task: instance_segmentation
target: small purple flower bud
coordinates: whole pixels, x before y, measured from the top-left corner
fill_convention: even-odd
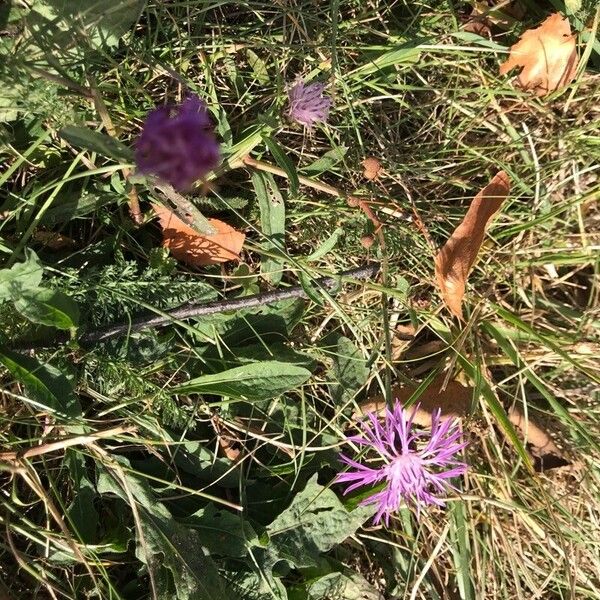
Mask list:
[[[403,408],[397,400],[392,409],[386,408],[384,423],[380,422],[376,413],[369,413],[360,425],[361,434],[348,438],[351,442],[372,451],[376,462],[369,461],[369,467],[342,454],[339,459],[352,468],[338,475],[336,483],[350,483],[344,494],[360,487],[384,483],[383,489],[362,501],[364,505],[375,504],[379,506],[373,522],[378,523],[383,518],[388,525],[390,515],[398,510],[403,501],[416,507],[417,513],[422,505],[432,504],[440,506],[445,503],[440,496],[449,490],[457,490],[448,480],[466,473],[467,465],[457,460],[456,455],[466,447],[457,420],[449,418],[442,420],[440,409],[432,413],[431,433],[411,431],[418,406],[409,415]]]
[[[185,191],[191,188],[192,184],[217,166],[220,160],[219,145],[215,137],[212,124],[203,101],[195,95],[191,95],[178,106],[169,105],[157,108],[148,114],[141,133],[135,145],[135,159],[139,171],[144,174],[151,174],[168,183],[178,190]]]
[[[289,90],[289,108],[288,115],[295,121],[311,129],[314,124],[318,122],[324,122],[327,120],[332,101],[330,97],[323,94],[326,85],[322,83],[316,83],[305,85],[302,80],[298,80]]]

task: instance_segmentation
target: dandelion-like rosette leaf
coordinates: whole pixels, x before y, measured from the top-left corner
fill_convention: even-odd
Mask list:
[[[457,455],[466,447],[458,421],[450,418],[442,420],[439,409],[432,414],[431,432],[413,430],[413,422],[418,406],[409,414],[397,400],[392,409],[387,408],[382,423],[375,413],[368,413],[360,426],[360,433],[347,439],[352,443],[365,449],[365,456],[375,455],[375,459],[367,464],[359,462],[344,454],[340,455],[340,460],[348,466],[348,470],[338,475],[336,482],[349,484],[345,490],[345,494],[362,487],[383,484],[383,489],[363,500],[362,504],[376,504],[378,508],[373,521],[378,524],[383,518],[388,525],[390,516],[397,511],[403,502],[416,508],[417,513],[423,505],[444,505],[443,496],[449,491],[456,489],[449,480],[465,473],[467,465],[457,459]]]
[[[303,81],[299,80],[289,90],[289,109],[288,113],[291,119],[301,124],[310,129],[318,122],[325,122],[328,117],[331,104],[331,98],[324,94],[325,84],[321,83],[316,83],[305,85]]]
[[[135,147],[135,158],[138,169],[141,173],[154,175],[161,180],[169,183],[176,189],[182,191],[188,190],[194,182],[205,175],[219,164],[220,157],[219,148],[206,107],[200,98],[192,95],[177,107],[171,105],[157,108],[148,115]]]

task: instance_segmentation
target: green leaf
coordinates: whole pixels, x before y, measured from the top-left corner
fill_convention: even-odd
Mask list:
[[[416,63],[421,55],[421,50],[415,41],[411,41],[393,50],[385,52],[376,57],[369,60],[365,60],[361,66],[353,71],[349,75],[353,78],[361,78],[366,75],[374,73],[386,68],[400,64],[409,65]]]
[[[279,515],[267,528],[270,538],[268,549],[268,563],[272,568],[279,560],[284,560],[299,568],[316,566],[319,555],[330,550],[354,533],[376,511],[373,506],[357,508],[349,513],[333,491],[317,483],[317,473],[309,481],[304,489],[295,496],[290,506]]]
[[[343,228],[339,227],[334,230],[334,231],[313,253],[306,257],[307,262],[314,261],[324,256],[332,250],[337,244],[341,236],[343,236],[344,232]]]
[[[250,66],[255,76],[259,83],[264,84],[269,83],[270,79],[268,71],[266,64],[255,52],[248,48],[246,51],[246,55]]]
[[[285,204],[282,196],[271,174],[255,171],[252,176],[252,181],[259,205],[262,231],[269,238],[264,245],[266,250],[274,250],[285,253]],[[261,272],[273,285],[277,285],[281,280],[283,269],[283,260],[275,258],[264,258],[261,265]]]
[[[336,572],[325,575],[307,586],[307,600],[383,600],[383,596],[365,579],[357,573],[347,574]]]
[[[198,377],[171,389],[172,393],[183,394],[196,393],[217,395],[250,400],[263,400],[276,397],[303,384],[310,378],[311,374],[307,369],[288,363],[274,360],[270,361],[256,362],[226,370],[220,373],[205,375]]]
[[[48,289],[40,288],[36,290],[25,290],[19,297],[14,300],[14,304],[17,311],[29,320],[34,323],[50,326],[65,330],[77,327],[79,320],[79,309],[77,303],[68,296],[62,292]]]
[[[339,146],[328,151],[319,158],[309,165],[301,168],[300,170],[310,176],[317,176],[330,169],[342,161],[348,150],[348,148],[344,146]]]
[[[98,479],[97,489],[100,494],[114,493],[129,505],[132,500],[136,503],[135,511],[139,520],[139,529],[136,526],[137,556],[147,566],[155,585],[158,600],[214,600],[218,598],[227,598],[224,584],[218,573],[218,568],[211,558],[203,554],[201,538],[197,532],[177,522],[163,504],[159,501],[146,481],[128,471],[128,462],[122,458],[118,458],[119,465],[109,472],[103,466]]]
[[[199,533],[202,545],[213,555],[241,558],[248,554],[248,548],[259,544],[257,535],[248,521],[240,514],[235,514],[226,510],[217,510],[212,503],[185,519],[185,523],[191,527]]]
[[[146,0],[61,0],[45,0],[45,2],[53,8],[55,14],[74,26],[78,23],[82,23],[86,28],[93,42],[99,45],[106,44],[112,46],[117,45],[122,37],[132,26],[136,22],[145,6]]]
[[[361,352],[349,338],[342,336],[337,340],[336,353],[334,359],[333,372],[338,384],[334,389],[334,394],[338,399],[352,397],[355,393],[359,391],[366,382],[369,375],[369,370],[366,365],[366,361]]]
[[[12,375],[16,379],[24,384],[36,406],[65,418],[72,418],[81,415],[81,408],[78,400],[73,393],[73,389],[67,378],[56,368],[48,363],[42,363],[35,358],[19,354],[0,346],[0,361]]]
[[[299,187],[299,179],[295,165],[293,163],[283,149],[273,137],[265,136],[264,140],[269,150],[276,162],[285,172],[288,177],[290,185],[290,193],[294,196],[298,193]]]
[[[68,468],[73,487],[73,500],[67,508],[67,516],[71,526],[77,533],[78,537],[86,544],[96,543],[97,529],[99,522],[99,516],[94,504],[97,494],[93,484],[87,475],[85,459],[84,455],[74,449],[66,449],[65,462]]]
[[[37,288],[41,282],[43,274],[43,268],[36,254],[32,250],[26,249],[25,252],[26,258],[25,262],[15,264],[9,269],[0,269],[0,302],[13,299],[23,292],[23,290],[33,290]]]
[[[320,292],[318,287],[314,285],[309,276],[306,272],[300,271],[298,274],[299,281],[304,291],[309,299],[319,306],[323,306],[324,302],[323,298]]]
[[[129,147],[115,139],[107,135],[85,127],[71,125],[67,125],[58,131],[59,136],[72,145],[81,148],[97,153],[105,157],[125,162],[131,162],[133,159],[133,152]]]

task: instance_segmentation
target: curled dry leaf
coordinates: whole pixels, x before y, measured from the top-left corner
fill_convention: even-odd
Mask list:
[[[500,65],[500,74],[505,74],[513,68],[522,67],[521,73],[517,77],[517,83],[522,89],[533,90],[538,96],[542,96],[567,85],[574,79],[577,68],[576,36],[571,34],[570,24],[567,18],[558,13],[553,13],[539,27],[525,31],[518,42],[511,47],[509,58]]]
[[[163,245],[170,249],[171,254],[178,260],[192,266],[202,266],[222,263],[232,260],[238,260],[246,235],[218,219],[208,219],[211,226],[215,229],[216,233],[209,235],[200,234],[165,207],[160,205],[152,205],[159,218],[163,234]]]
[[[463,220],[435,257],[435,270],[436,280],[444,301],[453,314],[462,319],[462,302],[469,273],[474,263],[483,240],[486,228],[489,222],[506,198],[510,189],[510,184],[508,176],[504,171],[500,171],[484,189],[479,192],[473,200]]]
[[[381,164],[376,158],[372,157],[368,157],[362,161],[362,165],[364,168],[363,176],[367,179],[371,181],[377,179],[381,170]]]

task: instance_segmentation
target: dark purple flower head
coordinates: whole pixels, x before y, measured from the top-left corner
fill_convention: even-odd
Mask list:
[[[323,94],[326,85],[322,83],[316,83],[305,85],[302,80],[298,80],[289,90],[289,109],[288,114],[293,120],[311,129],[316,122],[325,122],[328,117],[330,107],[332,102],[330,97]]]
[[[416,507],[418,513],[422,505],[433,504],[441,506],[445,503],[439,496],[454,488],[448,480],[464,473],[468,466],[464,463],[457,461],[456,456],[467,444],[461,440],[462,434],[457,421],[449,418],[441,421],[439,409],[433,413],[430,433],[414,431],[412,427],[418,405],[409,416],[397,400],[392,410],[386,408],[384,423],[380,422],[376,414],[368,413],[365,420],[360,425],[362,432],[358,435],[348,438],[351,442],[375,451],[378,463],[372,467],[357,462],[342,454],[339,458],[353,469],[338,475],[336,483],[350,483],[344,494],[360,487],[385,482],[385,488],[366,499],[361,504],[378,504],[378,509],[373,522],[378,523],[383,518],[388,525],[391,513],[396,512],[403,501]]]
[[[188,190],[194,182],[205,175],[219,164],[219,145],[215,137],[212,124],[203,101],[195,95],[191,95],[178,106],[167,105],[156,109],[148,115],[135,147],[135,158],[138,169],[141,173],[154,175],[181,191]]]

